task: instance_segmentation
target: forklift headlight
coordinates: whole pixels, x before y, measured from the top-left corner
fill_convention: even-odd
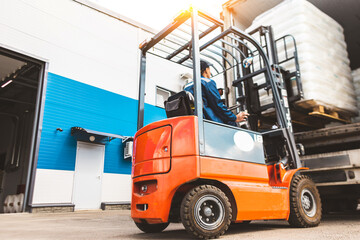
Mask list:
[[[156,191],[157,191],[158,186],[157,185],[157,180],[148,180],[146,181],[142,181],[134,183],[134,185],[133,192],[142,196],[150,194]]]
[[[142,185],[141,187],[141,191],[144,193],[146,193],[148,189],[147,185]]]

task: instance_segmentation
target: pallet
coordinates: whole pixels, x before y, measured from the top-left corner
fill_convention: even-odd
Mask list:
[[[329,120],[335,121],[343,123],[351,123],[351,118],[355,116],[356,114],[346,110],[335,107],[330,106],[326,106],[314,100],[303,100],[295,103],[295,105],[304,109],[312,111],[308,113],[308,115],[324,119]]]
[[[324,119],[309,115],[306,113],[292,110],[291,112],[291,116],[293,127],[299,130],[300,131],[305,131],[310,129],[312,130],[316,129],[323,128],[328,121],[324,120]],[[268,112],[262,115],[269,119],[274,119],[274,122],[276,118],[275,111]]]

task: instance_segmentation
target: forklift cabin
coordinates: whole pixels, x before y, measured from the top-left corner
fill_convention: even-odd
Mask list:
[[[291,225],[298,227],[312,227],[320,224],[321,214],[321,203],[319,194],[313,182],[306,176],[300,174],[301,166],[293,135],[287,93],[279,65],[274,56],[275,52],[270,42],[264,46],[248,34],[234,27],[225,28],[222,21],[192,7],[182,12],[165,28],[149,40],[143,42],[140,46],[141,53],[138,116],[138,130],[134,139],[134,150],[132,170],[133,189],[132,194],[131,215],[138,228],[145,232],[160,232],[166,228],[170,222],[182,222],[186,230],[198,238],[213,238],[224,234],[231,222],[245,223],[253,220],[280,219],[288,220]],[[194,113],[190,105],[188,96],[184,91],[168,99],[166,104],[168,119],[159,121],[143,126],[144,118],[146,54],[153,54],[157,56],[193,69],[194,93]],[[226,82],[231,76],[237,103],[233,108],[239,110],[248,110],[251,116],[248,129],[226,125],[204,119],[200,70],[200,60],[213,62],[212,69],[216,75],[222,74]],[[257,130],[261,111],[253,103],[259,88],[272,92],[272,104],[267,107],[275,109],[276,118],[274,124],[268,129]],[[260,74],[265,81],[262,85],[254,84],[253,80]],[[270,28],[263,28],[261,34],[265,34],[270,41]],[[188,33],[188,40],[178,33]],[[243,64],[247,60],[253,61],[250,65]]]

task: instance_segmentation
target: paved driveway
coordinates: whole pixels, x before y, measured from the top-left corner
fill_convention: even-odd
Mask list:
[[[171,224],[163,233],[155,234],[145,234],[136,228],[130,217],[130,212],[126,210],[120,211],[85,211],[70,213],[56,213],[46,214],[42,213],[34,214],[23,213],[19,214],[4,214],[0,215],[0,240],[17,239],[188,239],[191,237],[186,232],[181,224]],[[319,227],[307,229],[301,229],[291,228],[285,221],[262,221],[252,222],[249,226],[237,225],[232,225],[227,233],[219,239],[264,240],[286,239],[297,240],[360,240],[360,210],[356,213],[352,214],[334,214],[325,216]]]

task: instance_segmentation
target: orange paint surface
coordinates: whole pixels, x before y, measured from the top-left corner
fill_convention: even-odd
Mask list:
[[[237,221],[244,220],[269,219],[286,219],[289,211],[288,196],[288,189],[283,189],[273,188],[269,183],[268,173],[266,165],[239,161],[232,161],[207,157],[200,157],[201,178],[214,179],[224,183],[230,188],[235,198],[237,204],[238,212],[236,219]]]
[[[197,153],[198,145],[197,137],[194,133],[197,125],[196,118],[192,116],[164,120],[147,126],[139,130],[135,136],[134,145],[134,151],[146,151],[143,153],[135,153],[133,160],[133,189],[135,189],[132,194],[131,215],[136,222],[139,219],[147,219],[148,223],[163,222],[167,222],[171,205],[171,200],[179,186],[186,182],[199,178],[199,158]],[[156,180],[157,184],[156,189],[153,193],[140,195],[138,190],[143,182]],[[159,155],[153,153],[153,150],[162,151],[164,145],[169,144],[170,135],[178,137],[171,139],[171,155],[166,158],[155,158]],[[142,137],[144,132],[148,138],[155,139],[162,139],[157,146],[153,142],[148,146]],[[168,173],[156,174],[142,176],[143,174],[162,170],[163,171],[169,167],[166,163],[171,161],[170,170]],[[172,129],[172,134],[165,134],[158,130],[165,125]],[[141,205],[146,203],[149,208],[145,211],[138,210],[136,205]],[[153,159],[149,159],[148,156],[153,157]],[[161,138],[162,135],[167,137]],[[146,157],[146,161],[142,160]]]
[[[168,221],[169,213],[172,199],[178,188],[184,183],[195,179],[199,177],[197,170],[198,168],[199,158],[195,156],[191,156],[187,157],[180,157],[172,158],[172,167],[170,172],[165,174],[157,174],[139,177],[133,179],[133,185],[141,186],[142,181],[157,180],[157,191],[147,195],[142,195],[135,191],[133,191],[132,195],[131,214],[132,218],[143,219],[161,219],[163,223]],[[148,210],[144,211],[141,211],[136,208],[136,204],[148,204]]]
[[[199,156],[197,132],[197,118],[193,116],[188,116],[168,119],[151,124],[139,130],[135,136],[133,166],[133,185],[131,215],[135,222],[145,218],[149,223],[168,222],[172,198],[180,186],[199,178],[216,180],[228,186],[232,192],[236,201],[237,211],[236,221],[267,219],[287,219],[289,215],[289,188],[291,180],[297,170],[287,170],[281,166],[259,164],[246,162]],[[156,182],[157,186],[153,186],[150,194],[141,193],[142,182]],[[148,209],[144,211],[136,207],[147,204]],[[163,148],[169,146],[171,151],[165,153]]]
[[[166,126],[156,128],[145,132],[139,135],[135,138],[134,145],[134,157],[136,160],[136,164],[140,163],[147,160],[151,160],[161,158],[170,158],[171,145],[171,126]]]
[[[170,162],[171,162],[170,158],[166,158],[164,159],[158,159],[141,162],[137,164],[133,167],[133,175],[136,176],[140,176],[152,174],[165,173],[169,171],[170,169]]]

